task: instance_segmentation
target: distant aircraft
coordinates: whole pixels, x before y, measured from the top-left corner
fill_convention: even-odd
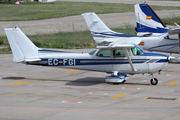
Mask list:
[[[169,60],[172,59],[171,57],[166,55],[154,53],[148,53],[144,52],[141,48],[136,45],[135,44],[139,43],[141,39],[133,40],[137,42],[132,43],[133,39],[126,38],[113,42],[108,45],[104,46],[97,46],[97,49],[89,53],[73,53],[65,51],[61,51],[53,50],[43,49],[36,47],[24,33],[18,28],[5,28],[5,32],[7,36],[13,55],[13,59],[15,62],[22,63],[29,65],[49,66],[54,67],[62,67],[67,68],[87,70],[105,72],[112,74],[112,75],[105,78],[105,81],[110,83],[117,84],[125,82],[129,77],[127,74],[133,75],[134,74],[142,74],[147,73],[152,75],[151,84],[155,85],[159,82],[152,74],[159,72],[167,65]]]
[[[148,36],[149,39],[143,39],[139,45],[144,49],[152,51],[158,51],[172,53],[180,53],[180,26],[176,24],[179,27],[175,28],[169,29],[162,21],[157,15],[146,2],[142,4],[138,4],[134,5],[135,11],[136,20],[137,28],[137,35],[140,36]],[[180,57],[176,57],[175,61],[180,62]],[[156,37],[159,39],[155,39],[151,37]]]
[[[152,28],[156,28],[161,32],[157,33],[151,33],[157,29],[151,30],[153,29],[148,29],[153,31],[149,32],[145,31],[148,27],[144,26],[148,24],[139,24],[139,21],[141,21],[141,23],[145,23],[143,20],[146,19],[153,19],[155,15],[151,17],[149,16],[151,15],[150,13],[147,15],[141,15],[143,13],[140,9],[143,9],[137,6],[139,5],[135,5],[136,12],[137,30],[138,34],[136,35],[131,35],[122,33],[118,33],[108,28],[103,22],[94,12],[90,13],[86,13],[82,14],[93,37],[93,38],[97,44],[102,45],[110,43],[122,39],[126,38],[134,40],[141,39],[141,41],[137,44],[140,45],[143,49],[151,51],[167,52],[170,53],[180,53],[180,47],[179,40],[174,38],[173,35],[172,35],[167,32],[168,30],[172,32],[177,31],[175,32],[180,32],[175,29],[170,29],[170,30],[166,27],[160,28],[162,27],[153,26],[157,24],[153,23],[152,22]],[[173,60],[179,62],[180,62],[180,56]],[[164,26],[160,24],[162,23],[161,22],[158,22],[158,25]],[[137,11],[137,8],[139,8],[139,9]],[[143,11],[147,11],[147,8],[146,10]],[[146,17],[143,19],[144,16]]]

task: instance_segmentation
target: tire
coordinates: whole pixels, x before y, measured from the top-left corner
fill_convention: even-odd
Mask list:
[[[158,83],[158,79],[156,78],[153,79],[155,80],[151,79],[150,81],[151,85],[157,85]]]
[[[121,83],[111,83],[114,85],[119,85]]]

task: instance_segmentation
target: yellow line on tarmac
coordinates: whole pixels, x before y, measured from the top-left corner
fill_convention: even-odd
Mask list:
[[[127,94],[118,94],[120,95],[112,96],[112,98],[117,98],[122,97],[126,95],[129,95]]]
[[[173,100],[175,101],[179,100],[179,98],[175,99],[177,100]]]
[[[66,73],[70,73],[78,71],[81,71],[77,69],[73,70],[64,72]]]
[[[180,81],[173,81],[173,82],[166,84],[169,85],[173,85],[178,83]]]
[[[146,97],[143,99],[148,99],[150,97]]]
[[[28,82],[18,82],[20,83],[10,84],[13,85],[19,85],[27,83]]]

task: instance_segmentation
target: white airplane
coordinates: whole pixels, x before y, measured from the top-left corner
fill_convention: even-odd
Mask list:
[[[138,4],[134,5],[135,11],[136,20],[137,28],[137,35],[140,36],[148,36],[149,39],[143,39],[140,44],[142,48],[147,50],[154,51],[158,51],[172,53],[180,54],[180,26],[175,23],[178,27],[176,28],[169,29],[161,20],[157,15],[146,2],[142,4]],[[175,61],[180,62],[180,56],[176,58]]]
[[[165,33],[157,34],[153,34],[149,32],[139,32],[140,28],[144,27],[143,25],[139,25],[138,22],[137,23],[137,28],[138,34],[136,35],[131,35],[122,33],[118,33],[109,29],[97,15],[93,12],[91,13],[86,13],[82,14],[93,37],[93,38],[97,44],[102,45],[103,45],[119,40],[123,40],[121,39],[127,38],[131,39],[135,41],[136,39],[140,39],[142,40],[138,43],[137,44],[141,46],[143,49],[151,51],[155,51],[173,53],[180,53],[180,47],[179,40],[177,39],[171,38],[172,36],[167,33],[168,29],[169,28],[165,27],[164,30],[161,29],[163,28],[159,28],[160,30],[165,31],[166,31]],[[138,14],[138,16],[136,11],[136,18],[140,18],[143,17],[142,13]],[[180,57],[178,57],[173,60],[179,62],[180,62]],[[138,8],[136,4],[134,9]],[[138,19],[138,20],[136,21],[143,21]],[[173,31],[172,28],[171,31]],[[143,15],[146,16],[148,15]],[[154,22],[153,24],[155,25]],[[159,27],[154,27],[157,28]],[[176,31],[175,29],[174,31]]]
[[[142,74],[147,73],[152,75],[151,84],[156,85],[159,81],[153,77],[153,74],[161,71],[168,63],[171,57],[166,55],[154,53],[148,53],[144,52],[141,48],[136,45],[141,39],[133,40],[137,42],[132,45],[132,39],[126,38],[117,41],[110,44],[106,46],[97,46],[97,49],[89,53],[71,53],[66,51],[62,51],[43,49],[36,47],[24,33],[18,28],[5,28],[5,32],[7,36],[13,55],[13,60],[18,63],[23,63],[29,65],[49,66],[54,67],[60,67],[85,70],[105,72],[112,74],[112,75],[105,78],[105,81],[117,84],[125,82],[129,77],[127,74],[133,75],[134,74]]]

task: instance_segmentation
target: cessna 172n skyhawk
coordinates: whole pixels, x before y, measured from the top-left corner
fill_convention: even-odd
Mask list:
[[[71,52],[53,50],[43,49],[36,47],[24,33],[18,28],[5,28],[5,32],[7,36],[13,55],[13,60],[18,63],[20,62],[29,65],[49,66],[54,67],[62,67],[67,68],[87,70],[105,72],[113,74],[105,78],[105,82],[110,82],[116,84],[118,84],[126,81],[129,76],[127,74],[133,75],[134,74],[142,74],[147,73],[152,75],[151,84],[155,86],[158,82],[158,80],[152,76],[154,73],[159,72],[167,65],[171,57],[166,55],[154,53],[148,53],[144,52],[141,48],[136,45],[142,39],[135,38],[131,39],[127,38],[122,39],[112,43],[106,46],[97,46],[97,49],[89,53],[69,53]],[[136,41],[138,42],[132,45],[132,41]]]
[[[170,36],[169,33],[167,33],[168,29],[169,28],[159,28],[152,25],[156,25],[155,23],[157,23],[158,26],[160,23],[155,22],[150,25],[154,27],[153,31],[157,30],[155,28],[158,28],[158,31],[164,32],[160,34],[150,34],[153,32],[146,32],[147,29],[141,29],[143,28],[147,28],[149,27],[145,26],[147,22],[143,21],[143,17],[148,15],[147,14],[143,14],[138,5],[135,5],[136,12],[136,17],[137,29],[138,33],[136,37],[136,35],[131,35],[122,33],[118,33],[108,28],[103,22],[94,12],[90,13],[86,13],[82,14],[93,37],[93,38],[97,44],[101,45],[110,43],[120,39],[129,38],[137,38],[133,40],[139,39],[138,38],[142,40],[137,44],[140,45],[143,49],[151,51],[167,52],[170,53],[180,53],[180,44],[178,39],[170,38],[174,36]],[[180,62],[180,56],[173,60],[179,62]],[[174,30],[170,29],[171,32],[179,32],[178,30]],[[146,8],[143,12],[147,10]],[[152,30],[152,28],[150,28],[148,29]],[[140,8],[143,9],[144,9],[144,7]],[[151,18],[152,20],[154,17]],[[138,22],[141,21],[140,23]],[[138,13],[139,11],[139,15]]]

